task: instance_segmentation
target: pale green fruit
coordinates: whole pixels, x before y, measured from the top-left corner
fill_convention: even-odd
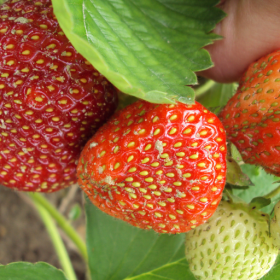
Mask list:
[[[272,220],[271,221],[270,227],[271,237],[272,235],[274,245],[278,247],[280,250],[280,201],[275,205],[274,210],[274,216]]]
[[[273,244],[273,239],[269,236],[268,215],[252,209],[246,204],[234,204],[227,202],[221,202],[213,216],[204,224],[186,234],[186,257],[189,263],[191,270],[197,279],[218,280],[255,280],[259,279],[263,276],[271,269],[274,264],[279,251]]]

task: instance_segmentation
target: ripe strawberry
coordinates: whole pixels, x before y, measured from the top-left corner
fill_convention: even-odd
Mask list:
[[[186,234],[186,246],[185,253],[191,270],[197,279],[204,280],[204,279],[215,280],[234,280],[238,279],[243,280],[255,280],[259,279],[263,276],[271,269],[274,264],[278,254],[278,250],[273,244],[272,239],[269,235],[269,216],[251,208],[245,204],[233,204],[228,202],[222,201],[213,216],[204,224],[193,231]]]
[[[280,52],[278,51],[270,54],[251,64],[246,72],[243,76],[236,94],[232,97],[221,113],[220,116],[227,133],[228,139],[233,142],[241,153],[244,161],[248,163],[260,165],[264,167],[268,172],[280,176],[280,135],[279,131],[280,127],[280,104],[279,100],[280,92]]]
[[[153,229],[158,232],[165,233],[172,233],[185,232],[205,222],[215,211],[220,200],[225,182],[226,164],[225,156],[226,152],[225,133],[221,124],[217,117],[198,103],[187,105],[180,103],[173,105],[161,105],[153,104],[143,101],[138,101],[114,115],[108,123],[101,127],[84,148],[78,164],[78,181],[83,190],[87,193],[92,202],[103,211],[113,216],[121,219],[135,226],[146,229]]]
[[[12,188],[25,191],[34,191],[51,192],[67,186],[76,181],[75,168],[82,147],[95,130],[107,119],[116,106],[116,94],[115,90],[102,75],[97,72],[82,56],[77,53],[60,28],[53,12],[50,0],[38,0],[34,1],[22,0],[9,0],[0,7],[0,133],[0,183]]]

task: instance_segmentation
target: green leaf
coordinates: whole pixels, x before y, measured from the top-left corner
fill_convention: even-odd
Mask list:
[[[209,68],[213,65],[209,53],[202,48],[220,37],[210,32],[226,14],[214,6],[220,1],[212,0],[131,0],[53,0],[54,11],[61,27],[75,48],[100,72],[120,90],[127,94],[156,103],[174,103],[174,99],[186,103],[194,103],[194,92],[192,88],[185,85],[196,85],[197,79],[194,71],[199,71]]]
[[[227,157],[227,172],[226,177],[227,183],[234,185],[241,186],[252,186],[253,184],[249,177],[245,174],[243,172],[238,164],[233,158]]]
[[[145,231],[132,226],[120,220],[114,218],[102,212],[87,200],[85,208],[87,217],[87,243],[89,259],[89,266],[92,278],[96,280],[105,280],[109,279],[113,280],[124,279],[159,279],[160,275],[169,274],[171,279],[181,279],[176,276],[184,277],[191,274],[188,269],[184,256],[184,250],[185,234],[172,235],[162,234],[158,234],[152,231]],[[191,280],[195,278],[187,278]]]
[[[274,266],[268,274],[261,278],[261,280],[279,280],[280,270],[280,256],[279,254],[277,258]]]
[[[250,206],[253,208],[260,209],[264,208],[266,206],[270,205],[271,201],[272,200],[267,198],[261,197],[255,197],[255,199],[254,197],[250,203]]]
[[[254,186],[246,190],[241,190],[233,189],[234,196],[235,195],[236,195],[240,197],[248,203],[253,199],[256,197],[260,197],[265,195],[269,193],[273,190],[277,188],[278,186],[279,185],[273,183],[278,180],[279,180],[279,177],[274,176],[267,173],[260,167],[254,166],[255,165],[243,164],[245,165],[241,165],[241,168],[244,173],[248,175],[252,182],[253,182]],[[271,204],[261,209],[263,212],[270,213],[275,205],[279,200],[280,198],[280,194],[277,195],[271,199]]]
[[[63,272],[48,264],[43,262],[39,262],[35,264],[30,263],[26,262],[15,262],[17,263],[13,263],[6,265],[0,266],[0,279],[7,280],[44,280],[48,279],[61,280],[67,280]]]

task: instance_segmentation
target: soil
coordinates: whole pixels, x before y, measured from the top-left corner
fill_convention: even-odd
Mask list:
[[[11,262],[25,261],[34,263],[40,261],[46,262],[58,268],[61,268],[59,261],[50,239],[44,225],[30,200],[25,193],[16,192],[8,188],[0,186],[0,264],[7,264]],[[83,209],[83,201],[81,190],[74,186],[75,190],[70,188],[51,194],[45,196],[67,217],[73,206],[77,204]],[[85,280],[86,270],[85,264],[71,241],[67,239],[63,233],[61,233],[65,244],[77,275],[78,280]],[[78,219],[72,222],[72,224],[81,236],[85,238],[85,218],[83,213]]]

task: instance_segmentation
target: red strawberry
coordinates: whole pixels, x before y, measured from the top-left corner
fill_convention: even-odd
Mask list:
[[[232,97],[220,115],[222,121],[225,127],[227,134],[229,140],[234,143],[242,155],[243,159],[246,163],[261,165],[270,173],[280,176],[280,103],[279,99],[280,95],[280,52],[276,51],[266,56],[251,64],[246,72],[243,76],[236,94]]]
[[[226,150],[225,135],[222,125],[216,116],[198,103],[187,105],[180,103],[173,105],[161,105],[153,104],[143,101],[138,101],[113,116],[110,121],[100,128],[84,148],[78,164],[78,181],[83,190],[88,194],[92,202],[103,211],[113,216],[121,219],[135,226],[146,229],[151,228],[158,232],[165,233],[174,233],[185,232],[205,222],[215,211],[220,200],[225,182],[226,164]]]
[[[53,12],[50,0],[26,1],[10,0],[1,6],[0,13],[0,144],[0,183],[12,188],[25,191],[35,191],[50,192],[58,190],[76,181],[75,168],[82,147],[88,139],[109,116],[116,106],[116,91],[105,78],[101,75],[80,55],[75,50],[60,28]]]

